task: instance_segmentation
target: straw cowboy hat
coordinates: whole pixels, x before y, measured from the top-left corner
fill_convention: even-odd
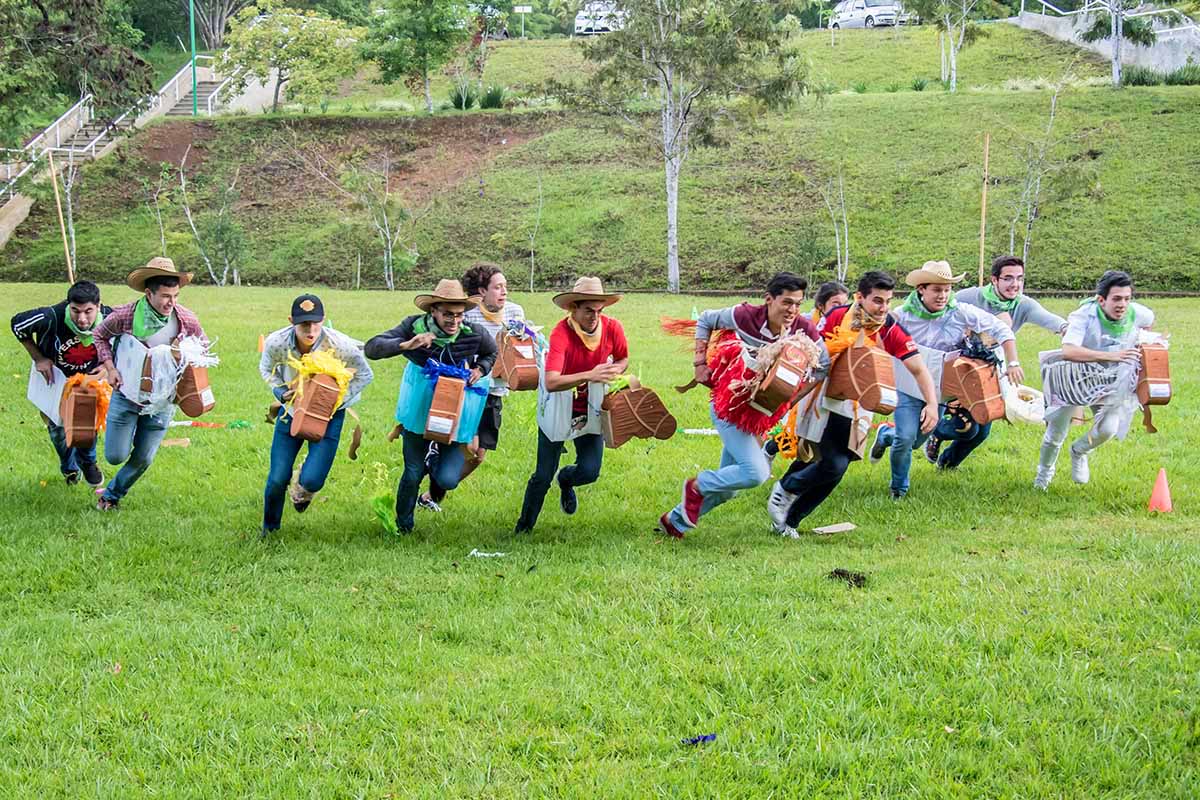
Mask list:
[[[953,277],[950,264],[946,261],[927,261],[921,268],[910,272],[906,278],[906,284],[915,287],[926,284],[956,284],[963,280],[965,272]]]
[[[164,257],[154,257],[145,266],[131,271],[127,276],[127,286],[136,291],[141,292],[145,290],[146,281],[151,278],[158,277],[169,277],[178,279],[180,288],[191,282],[193,273],[179,272],[171,259]]]
[[[555,295],[552,299],[553,303],[563,309],[570,310],[572,305],[579,302],[594,301],[603,301],[606,307],[619,301],[623,296],[618,293],[605,293],[601,281],[598,277],[592,277],[582,276],[577,279],[571,291]]]
[[[459,280],[449,279],[441,279],[431,294],[417,295],[414,299],[415,305],[421,310],[427,312],[435,305],[441,303],[460,304],[472,308],[479,306],[480,297],[471,297],[466,294]]]

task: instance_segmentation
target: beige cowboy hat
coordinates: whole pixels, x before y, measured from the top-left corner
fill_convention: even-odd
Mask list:
[[[178,279],[180,287],[184,286],[191,282],[193,274],[185,272],[179,272],[171,259],[164,257],[154,257],[145,266],[131,271],[127,276],[126,282],[128,287],[139,292],[145,291],[145,284],[148,279],[156,277],[173,277]]]
[[[961,282],[965,276],[965,272],[956,276],[952,275],[951,265],[946,261],[927,261],[921,268],[910,272],[906,278],[906,284],[915,287],[926,284],[955,284]]]
[[[623,296],[618,293],[605,293],[600,278],[596,277],[581,276],[576,281],[571,291],[555,295],[552,299],[553,303],[563,309],[569,310],[574,303],[585,301],[602,301],[609,306],[619,301]]]
[[[441,279],[432,293],[417,295],[414,299],[415,305],[421,310],[427,312],[436,304],[443,303],[461,304],[471,308],[478,306],[481,298],[468,296],[465,292],[460,281],[453,279]]]

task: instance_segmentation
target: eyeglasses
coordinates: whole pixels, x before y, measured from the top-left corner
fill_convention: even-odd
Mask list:
[[[438,310],[437,314],[444,318],[457,319],[463,319],[465,316],[465,312],[453,312],[442,310]]]
[[[1023,282],[1025,279],[1024,275],[1018,275],[1016,276],[1006,276],[998,277],[997,280],[1004,283],[1012,283]]]

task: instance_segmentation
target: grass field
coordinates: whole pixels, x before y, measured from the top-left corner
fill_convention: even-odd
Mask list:
[[[390,538],[372,517],[370,498],[394,490],[401,453],[386,441],[402,364],[382,361],[359,409],[367,435],[357,463],[340,454],[327,489],[303,517],[287,509],[282,534],[268,544],[257,541],[270,428],[260,420],[269,396],[257,375],[256,337],[282,324],[294,290],[186,288],[182,300],[200,315],[224,362],[212,372],[218,401],[210,421],[252,420],[250,430],[172,429],[190,448],[166,447],[116,515],[99,515],[86,488],[63,486],[41,425],[23,396],[29,359],[10,336],[0,351],[9,458],[0,517],[0,796],[9,797],[984,797],[1191,798],[1198,780],[1200,640],[1199,554],[1191,499],[1198,488],[1197,435],[1188,422],[1200,378],[1188,355],[1198,344],[1194,301],[1153,301],[1162,328],[1172,332],[1176,402],[1156,414],[1157,437],[1136,430],[1092,457],[1093,485],[1072,485],[1065,464],[1047,496],[1030,488],[1040,430],[1005,425],[954,475],[914,462],[913,491],[903,504],[886,499],[886,465],[857,464],[810,524],[855,521],[855,533],[790,541],[767,533],[763,487],[720,508],[683,542],[660,542],[650,532],[658,514],[677,501],[681,479],[717,462],[717,439],[684,435],[607,452],[602,481],[581,491],[578,516],[563,517],[552,494],[534,535],[510,537],[534,453],[533,399],[526,393],[507,402],[500,451],[409,538]],[[668,391],[691,370],[683,343],[657,332],[659,315],[687,316],[703,298],[633,295],[614,308],[630,336],[633,369],[660,391],[684,428],[708,427],[704,396]],[[324,291],[330,321],[360,339],[389,327],[412,309],[410,294]],[[61,285],[6,285],[0,315],[59,299]],[[1168,468],[1177,511],[1159,518],[1144,509],[1158,467]],[[517,295],[532,319],[549,324],[559,316],[546,295]],[[1029,365],[1052,340],[1041,330],[1022,332],[1021,357]],[[862,590],[825,578],[836,567],[868,574]],[[124,287],[104,287],[107,303],[132,299]],[[717,740],[692,748],[679,740],[710,732]],[[1074,301],[1053,299],[1048,306],[1065,314]],[[469,558],[472,548],[504,557]]]

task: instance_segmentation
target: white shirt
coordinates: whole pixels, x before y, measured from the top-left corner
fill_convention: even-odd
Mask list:
[[[1137,334],[1140,329],[1150,328],[1154,322],[1154,313],[1147,307],[1135,302],[1130,304],[1126,314],[1134,314],[1134,323],[1129,332],[1123,337],[1113,337],[1105,332],[1097,315],[1097,303],[1089,302],[1069,314],[1067,321],[1067,329],[1062,340],[1063,344],[1069,344],[1092,350],[1108,352],[1131,348],[1137,345]]]

